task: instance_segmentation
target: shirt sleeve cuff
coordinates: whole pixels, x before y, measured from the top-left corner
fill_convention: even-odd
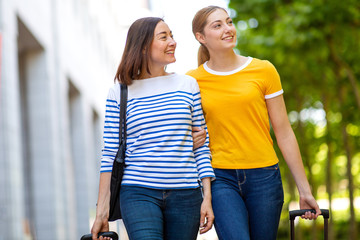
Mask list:
[[[265,99],[270,99],[278,96],[282,94],[284,94],[282,93],[284,92],[282,88],[280,91],[267,95],[265,95]]]

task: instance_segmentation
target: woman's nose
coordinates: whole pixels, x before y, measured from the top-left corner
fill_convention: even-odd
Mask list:
[[[177,43],[176,42],[174,39],[170,39],[169,45],[172,46],[176,46]]]
[[[226,25],[225,26],[225,31],[231,31],[232,28],[230,27],[232,26]]]

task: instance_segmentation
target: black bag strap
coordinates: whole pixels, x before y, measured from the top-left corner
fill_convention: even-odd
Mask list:
[[[120,106],[119,127],[119,146],[118,151],[114,160],[120,163],[124,163],[125,159],[126,144],[127,134],[126,127],[127,127],[126,123],[126,119],[127,99],[128,92],[127,89],[127,85],[121,84],[120,85]]]

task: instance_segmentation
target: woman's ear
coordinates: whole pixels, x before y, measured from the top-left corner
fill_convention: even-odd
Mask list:
[[[197,40],[198,41],[202,44],[203,44],[207,43],[205,41],[205,37],[202,33],[198,32],[195,34],[195,37]]]

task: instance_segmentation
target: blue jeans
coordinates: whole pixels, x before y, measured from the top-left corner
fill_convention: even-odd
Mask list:
[[[245,240],[249,239],[256,240],[276,240],[277,233],[284,196],[280,171],[277,163],[276,165],[264,168],[248,169],[214,169],[216,180],[212,182],[212,201],[215,218],[215,228],[220,240]]]
[[[195,240],[199,231],[200,217],[200,210],[202,201],[202,197],[200,188],[179,190],[161,190],[132,186],[126,186],[122,185],[120,193],[120,204],[123,220],[130,240]]]

